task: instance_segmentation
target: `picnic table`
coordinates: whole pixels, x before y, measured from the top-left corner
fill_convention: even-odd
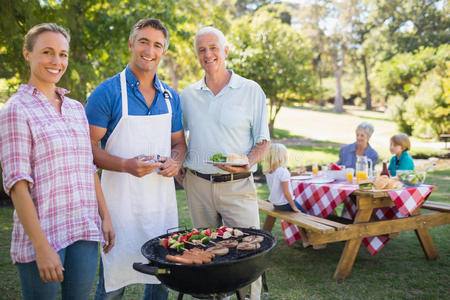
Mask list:
[[[388,191],[380,190],[359,191],[357,185],[343,182],[319,184],[303,181],[292,180],[295,200],[300,203],[307,213],[282,212],[274,210],[272,204],[266,201],[259,200],[259,210],[267,215],[263,226],[265,230],[271,231],[277,218],[282,219],[282,226],[289,244],[301,237],[295,231],[292,225],[297,225],[305,229],[311,244],[319,244],[342,241],[346,242],[334,275],[334,279],[342,279],[349,276],[357,254],[362,242],[374,256],[389,240],[389,235],[404,231],[414,230],[424,251],[426,259],[435,259],[439,256],[428,228],[434,226],[438,226],[450,223],[450,207],[446,204],[431,205],[426,209],[432,209],[431,213],[422,213],[421,209],[434,187],[425,184],[419,187]],[[342,201],[345,205],[344,214],[348,218],[338,217],[331,214]]]

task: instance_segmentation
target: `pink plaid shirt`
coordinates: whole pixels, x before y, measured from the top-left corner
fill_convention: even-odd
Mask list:
[[[28,85],[21,85],[18,90],[8,101],[0,111],[0,160],[3,170],[3,183],[5,192],[9,194],[14,184],[22,179],[28,181],[31,196],[35,205],[40,224],[51,246],[58,251],[79,240],[96,241],[103,241],[94,183],[94,169],[88,125],[83,107],[79,102],[64,96],[68,91],[57,87],[57,92],[62,98],[61,115],[55,109],[44,95],[35,87]],[[24,263],[36,260],[33,246],[17,216],[14,211],[11,250],[12,261]]]

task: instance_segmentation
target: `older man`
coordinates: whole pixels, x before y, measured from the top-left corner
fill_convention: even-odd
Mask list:
[[[184,128],[189,131],[188,148],[184,181],[188,206],[195,227],[216,227],[222,225],[248,227],[260,227],[256,192],[252,172],[256,171],[258,161],[262,159],[269,145],[270,141],[264,92],[258,84],[240,76],[225,68],[225,60],[229,51],[223,32],[213,27],[204,27],[195,35],[194,46],[200,63],[206,74],[199,82],[187,87],[180,95]],[[244,154],[248,156],[249,165],[239,166],[210,165],[204,163],[215,153],[230,154],[228,153]],[[261,287],[259,280],[252,284],[251,299],[259,299]]]
[[[167,30],[158,19],[142,19],[135,24],[131,30],[128,43],[131,56],[129,64],[123,71],[99,85],[87,100],[86,112],[88,117],[95,163],[104,170],[102,174],[102,185],[111,215],[112,222],[117,235],[115,251],[102,255],[103,264],[100,268],[98,285],[95,299],[121,299],[125,286],[134,283],[147,283],[143,299],[167,299],[167,289],[154,277],[137,272],[132,269],[133,262],[146,261],[139,250],[146,240],[165,233],[167,229],[178,225],[177,206],[173,178],[178,172],[184,160],[186,148],[181,118],[181,111],[179,98],[176,92],[160,81],[156,73],[159,64],[168,47],[169,39]]]

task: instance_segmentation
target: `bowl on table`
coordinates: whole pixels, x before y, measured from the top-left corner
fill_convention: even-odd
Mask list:
[[[402,170],[397,170],[396,175],[401,182],[402,182],[404,186],[411,187],[416,187],[424,183],[424,182],[426,178],[426,172],[424,171],[403,170]]]

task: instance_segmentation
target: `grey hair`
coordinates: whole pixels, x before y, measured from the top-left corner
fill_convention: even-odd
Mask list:
[[[70,36],[67,30],[60,26],[54,23],[42,23],[32,27],[27,33],[24,38],[24,49],[30,52],[32,52],[37,38],[39,35],[45,32],[53,32],[62,34],[64,36],[68,43],[70,43]]]
[[[142,28],[149,27],[153,28],[162,32],[165,38],[164,52],[165,50],[166,52],[169,46],[169,34],[167,29],[162,23],[160,20],[152,18],[146,18],[139,20],[132,28],[130,32],[129,39],[129,41],[133,44],[138,33],[138,31],[142,29]]]
[[[363,122],[359,124],[356,129],[356,132],[360,130],[364,130],[365,132],[368,136],[370,138],[374,131],[374,128],[372,124],[368,122]]]
[[[223,50],[227,45],[227,42],[223,33],[218,29],[214,27],[210,26],[206,27],[204,27],[200,29],[197,33],[194,38],[194,48],[196,51],[197,53],[197,42],[199,37],[208,34],[214,34],[218,37],[220,46],[222,46]]]

